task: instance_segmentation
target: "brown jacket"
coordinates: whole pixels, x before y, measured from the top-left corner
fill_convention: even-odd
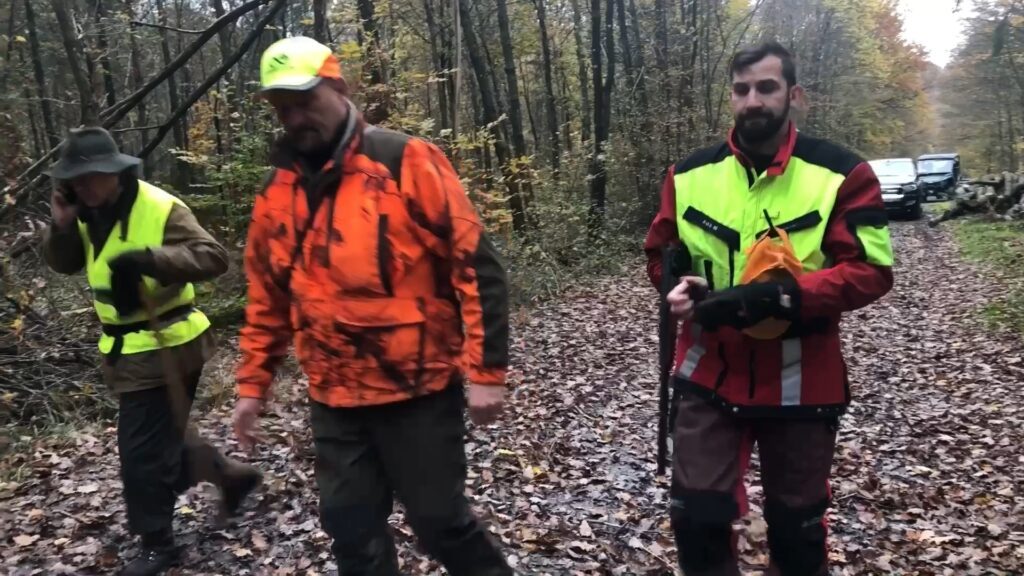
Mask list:
[[[163,246],[153,251],[155,278],[164,284],[209,280],[225,272],[228,266],[228,252],[202,227],[188,208],[175,204],[165,225]],[[105,361],[102,365],[104,382],[113,393],[137,391],[164,385],[164,372],[159,350],[121,356],[112,368]],[[50,268],[59,273],[71,275],[83,270],[85,263],[85,252],[82,240],[74,225],[65,230],[58,229],[51,223],[44,233],[43,256]],[[109,210],[93,211],[87,216],[90,237],[94,243],[107,236],[117,220],[127,215],[134,200],[134,190],[126,190]],[[216,349],[215,341],[211,330],[207,330],[202,336],[173,350],[174,356],[184,373],[189,374],[199,371]]]

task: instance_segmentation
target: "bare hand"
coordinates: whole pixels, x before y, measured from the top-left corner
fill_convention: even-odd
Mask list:
[[[58,229],[65,230],[73,224],[78,215],[78,204],[70,203],[59,189],[54,189],[51,194],[51,213],[54,224]]]
[[[263,406],[263,401],[256,398],[243,397],[238,399],[235,406],[233,418],[234,431],[239,443],[243,450],[249,451],[258,443],[263,440],[255,431],[258,418]]]
[[[682,320],[689,320],[693,315],[695,302],[693,296],[696,292],[702,291],[706,291],[708,287],[707,281],[701,277],[693,276],[687,276],[680,279],[679,283],[666,297],[667,302],[669,303],[672,314]]]
[[[470,384],[468,392],[469,417],[477,425],[485,425],[495,422],[503,409],[505,401],[506,387],[502,385],[486,385]]]

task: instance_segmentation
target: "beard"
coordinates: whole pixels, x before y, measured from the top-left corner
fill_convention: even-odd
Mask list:
[[[743,142],[749,145],[757,145],[765,142],[778,134],[788,118],[791,104],[787,98],[785,107],[781,113],[777,115],[769,110],[761,110],[742,114],[736,117],[736,130]]]

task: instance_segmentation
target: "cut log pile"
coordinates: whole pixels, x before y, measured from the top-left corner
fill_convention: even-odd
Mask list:
[[[944,221],[958,218],[967,215],[982,215],[999,220],[1024,220],[1024,203],[1021,198],[1024,194],[1024,174],[1005,172],[998,175],[991,175],[968,181],[958,186],[952,205],[939,216],[931,219],[928,224],[933,227]]]

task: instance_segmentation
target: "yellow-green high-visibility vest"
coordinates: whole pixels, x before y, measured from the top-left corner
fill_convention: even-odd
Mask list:
[[[97,254],[88,234],[86,224],[79,220],[78,227],[85,249],[87,278],[94,295],[94,308],[105,330],[97,345],[101,353],[130,354],[160,349],[155,332],[149,330],[146,311],[142,309],[128,316],[119,316],[112,302],[110,261],[120,254],[128,251],[162,247],[165,227],[173,206],[185,204],[164,190],[139,180],[137,196],[127,217],[115,223],[101,251]],[[168,347],[184,344],[200,336],[210,325],[208,318],[198,309],[194,307],[195,291],[191,283],[164,286],[152,277],[143,276],[143,297],[155,303],[155,315],[162,317],[170,314],[176,319],[180,310],[180,319],[160,329],[163,344]],[[115,350],[115,338],[124,338],[120,350]]]
[[[707,279],[714,289],[722,289],[739,284],[746,262],[745,250],[769,229],[768,217],[776,227],[786,230],[805,272],[812,272],[829,266],[827,255],[822,250],[822,244],[839,189],[847,176],[826,162],[811,162],[795,154],[790,156],[783,172],[772,175],[770,169],[757,176],[723,145],[716,157],[702,158],[699,166],[677,173],[674,178],[679,237],[690,253],[692,270]],[[860,243],[867,262],[890,267],[893,263],[888,226],[884,223],[864,222],[850,230]]]

